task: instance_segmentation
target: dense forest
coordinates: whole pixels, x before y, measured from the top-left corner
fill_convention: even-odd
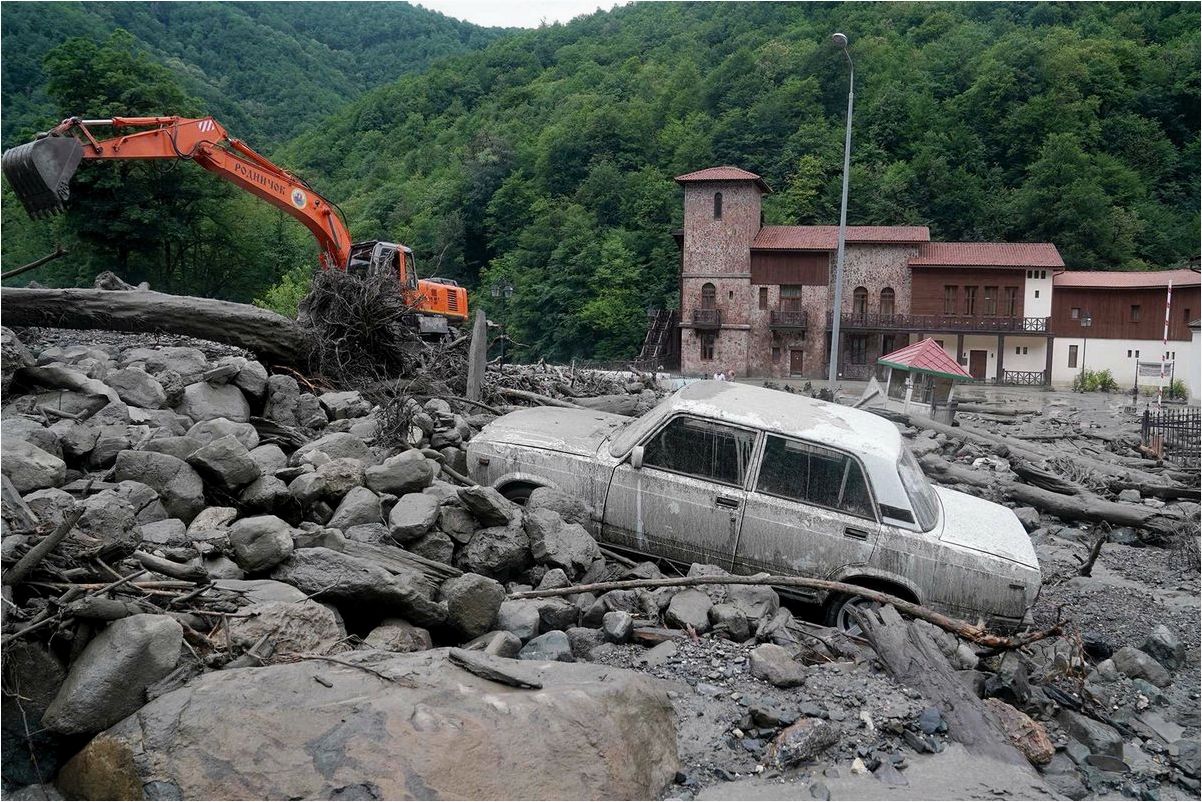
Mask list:
[[[480,50],[447,57],[367,92],[269,153],[340,202],[357,237],[388,237],[414,246],[423,273],[457,278],[474,289],[473,302],[494,305],[488,288],[507,280],[516,290],[501,314],[527,356],[616,358],[638,350],[647,307],[673,304],[678,256],[669,232],[680,222],[680,195],[672,176],[713,164],[734,164],[762,174],[775,191],[764,205],[768,223],[831,223],[837,219],[848,68],[828,39],[834,29],[850,35],[857,77],[849,223],[928,224],[937,239],[1053,241],[1071,267],[1131,269],[1171,266],[1197,255],[1199,232],[1199,9],[1196,4],[1056,3],[889,4],[647,3],[502,37]],[[260,282],[274,280],[288,260],[300,262],[273,297],[283,297],[303,286],[305,264],[292,249],[302,247],[277,221],[270,270],[260,270]],[[218,291],[236,297],[261,292],[249,283]],[[12,225],[11,200],[6,197],[5,226]]]

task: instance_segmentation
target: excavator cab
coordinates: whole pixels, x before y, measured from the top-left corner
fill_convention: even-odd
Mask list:
[[[404,290],[416,290],[418,285],[412,250],[408,247],[381,241],[367,241],[352,245],[350,259],[347,266],[348,272],[360,275],[390,275],[397,279]]]
[[[0,159],[0,167],[17,197],[31,218],[37,219],[61,212],[69,195],[69,184],[83,157],[83,145],[73,136],[44,136],[33,141],[5,151]]]

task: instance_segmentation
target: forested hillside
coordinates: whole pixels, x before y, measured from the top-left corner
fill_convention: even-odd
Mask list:
[[[937,239],[1054,241],[1070,266],[1100,268],[1168,266],[1197,253],[1199,188],[1198,5],[1177,4],[640,4],[502,40],[479,53],[453,59],[375,91],[288,146],[282,152],[341,201],[358,235],[385,233],[413,244],[429,269],[485,288],[504,278],[517,287],[507,313],[515,337],[540,357],[623,356],[638,348],[646,306],[672,303],[678,256],[669,232],[680,220],[680,196],[671,176],[714,164],[734,164],[762,174],[776,191],[765,203],[768,223],[831,223],[837,216],[847,82],[845,62],[828,43],[832,30],[848,32],[858,72],[849,222],[929,225]]]
[[[298,134],[305,127],[340,108],[369,89],[426,66],[441,57],[481,47],[506,32],[501,29],[482,28],[404,3],[207,2],[161,3],[135,2],[41,3],[5,3],[0,9],[2,35],[3,141],[6,148],[46,125],[46,117],[69,113],[91,114],[91,109],[58,109],[46,92],[45,55],[74,36],[103,41],[118,27],[131,32],[137,44],[166,65],[185,92],[200,99],[206,112],[219,117],[239,137],[263,147]]]

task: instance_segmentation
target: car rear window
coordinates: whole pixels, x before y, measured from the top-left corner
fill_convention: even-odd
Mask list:
[[[897,469],[901,483],[910,501],[919,526],[922,531],[931,531],[938,521],[939,509],[939,501],[934,491],[910,449],[903,446],[898,460]]]
[[[754,434],[747,430],[702,420],[685,417],[679,417],[672,420],[645,445],[643,464],[649,466],[732,485],[743,486],[754,441]]]
[[[769,435],[756,487],[757,491],[868,518],[875,518],[870,493],[861,468],[857,461],[844,453],[809,444]]]

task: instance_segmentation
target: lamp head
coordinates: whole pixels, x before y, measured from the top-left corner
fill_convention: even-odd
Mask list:
[[[839,49],[846,50],[848,46],[848,38],[844,33],[837,32],[831,35],[831,42]]]

